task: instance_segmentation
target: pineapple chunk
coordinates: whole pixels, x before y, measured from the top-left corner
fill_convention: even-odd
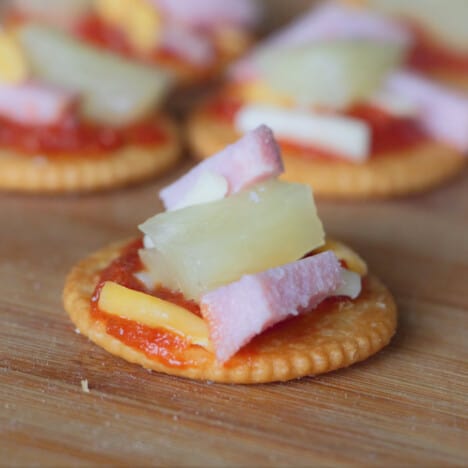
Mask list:
[[[273,89],[265,82],[261,80],[255,80],[253,81],[247,81],[244,83],[240,83],[236,91],[241,98],[248,103],[267,104],[282,107],[294,107],[294,100],[289,97],[278,92]]]
[[[466,23],[468,16],[468,2],[465,0],[451,0],[447,2],[439,0],[367,0],[366,3],[370,6],[384,13],[394,15],[398,17],[407,18],[415,21],[420,25],[426,28],[449,46],[461,52],[468,52],[468,29]]]
[[[162,285],[167,288],[174,291],[180,290],[180,286],[178,281],[177,272],[173,270],[172,263],[167,261],[163,253],[153,247],[141,249],[139,253],[141,260],[148,270],[146,273],[149,279],[153,285]],[[145,234],[145,238],[149,238],[149,236]]]
[[[207,325],[201,318],[182,307],[141,292],[130,289],[113,282],[106,282],[101,290],[98,304],[100,309],[110,314],[117,315],[123,318],[134,321],[153,328],[163,328],[184,337],[192,343],[211,349],[211,344]]]
[[[81,43],[77,40],[45,26],[30,24],[19,28],[18,35],[32,69],[33,75],[45,81],[80,94],[82,98],[81,111],[84,117],[92,121],[114,126],[127,125],[151,115],[167,93],[169,85],[169,78],[167,74],[154,68],[134,63],[111,54],[106,53]]]
[[[224,199],[157,215],[139,227],[150,238],[156,247],[142,251],[141,258],[153,279],[172,289],[179,289],[188,298],[198,300],[203,293],[237,280],[243,275],[263,271],[298,259],[308,252],[322,245],[324,241],[324,232],[317,214],[310,187],[303,185],[272,180]]]
[[[28,75],[28,66],[20,46],[10,34],[0,29],[0,82],[8,84],[18,84],[27,79]]]
[[[265,50],[257,59],[260,72],[269,85],[278,92],[288,95],[300,104],[306,105],[325,106],[339,109],[347,107],[355,102],[370,96],[381,86],[384,79],[388,73],[402,63],[404,55],[402,45],[363,40],[337,41],[299,46],[292,48],[274,48]]]

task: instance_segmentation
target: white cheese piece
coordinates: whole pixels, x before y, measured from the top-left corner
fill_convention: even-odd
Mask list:
[[[337,289],[333,295],[338,296],[346,296],[354,299],[358,297],[361,291],[361,277],[359,274],[346,269],[342,269],[341,276],[342,274],[342,285]]]
[[[227,179],[219,174],[209,171],[201,173],[194,185],[177,204],[169,210],[175,210],[185,208],[191,206],[210,202],[222,199],[227,195],[229,188]]]
[[[141,272],[137,272],[133,273],[134,277],[142,283],[143,283],[148,290],[152,290],[154,288],[155,284],[154,280],[152,278],[147,271],[139,271]]]
[[[396,117],[417,117],[419,110],[415,104],[409,100],[392,93],[384,91],[381,91],[370,98],[369,103],[374,106]]]
[[[146,235],[144,235],[143,240],[143,244],[145,249],[150,249],[155,247],[155,245],[150,236]]]
[[[340,116],[319,114],[309,110],[291,109],[282,109],[274,106],[258,105],[246,105],[240,109],[235,118],[235,125],[238,130],[244,133],[253,129],[262,123],[270,127],[279,139],[284,138],[301,144],[314,146],[335,153],[341,157],[356,163],[364,162],[369,157],[371,135],[369,126],[364,122],[358,119]]]

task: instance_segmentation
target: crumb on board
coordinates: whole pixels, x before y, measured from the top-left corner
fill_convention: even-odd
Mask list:
[[[90,393],[90,392],[88,384],[88,380],[86,379],[82,379],[81,382],[81,388],[84,393]]]

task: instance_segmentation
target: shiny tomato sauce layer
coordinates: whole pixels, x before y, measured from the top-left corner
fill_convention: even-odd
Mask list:
[[[421,28],[414,24],[408,24],[413,33],[415,40],[413,46],[410,51],[407,61],[409,67],[425,72],[438,71],[445,71],[455,73],[468,73],[468,53],[462,53],[451,49],[439,43]]]
[[[130,59],[142,61],[149,63],[182,64],[186,63],[182,58],[169,49],[162,47],[155,48],[148,56],[144,57],[135,50],[122,32],[118,28],[108,25],[96,15],[89,15],[76,26],[75,32],[79,38],[96,46],[107,50],[115,52]]]
[[[416,145],[430,140],[430,138],[415,119],[395,117],[375,107],[367,105],[358,105],[348,110],[344,115],[365,121],[371,129],[371,157],[374,158],[389,152],[404,150]],[[233,96],[219,96],[208,104],[207,112],[219,119],[232,124],[236,114],[243,105],[243,101]],[[281,147],[299,153],[305,157],[316,159],[323,159],[328,161],[341,160],[340,155],[311,145],[303,145],[296,142],[278,138]]]
[[[193,345],[180,336],[162,328],[153,328],[109,313],[99,308],[99,298],[101,289],[106,281],[112,281],[131,289],[149,294],[182,307],[196,315],[201,316],[200,309],[197,303],[186,299],[183,294],[160,287],[150,291],[133,275],[144,268],[137,251],[144,247],[141,239],[140,239],[132,242],[122,249],[120,256],[110,263],[108,267],[101,271],[97,285],[91,299],[91,316],[96,320],[104,324],[107,333],[124,344],[146,355],[149,359],[153,359],[171,367],[184,368],[196,364],[184,357],[184,352]],[[236,354],[238,357],[247,359],[256,354],[255,339]],[[346,298],[337,296],[326,299],[316,311],[321,314],[326,313],[328,304],[350,300]],[[283,323],[279,323],[270,330],[276,330],[281,327]],[[227,366],[235,365],[235,361],[226,363]],[[347,267],[343,261],[342,266]]]
[[[36,155],[39,151],[49,158],[57,155],[98,156],[117,150],[124,146],[132,144],[141,146],[161,144],[167,141],[168,135],[156,118],[123,128],[114,128],[86,123],[81,120],[72,112],[57,124],[46,126],[39,126],[23,125],[0,117],[0,148],[12,150],[27,155]]]
[[[123,318],[107,313],[99,308],[98,301],[103,284],[107,281],[112,281],[131,289],[147,293],[185,308],[195,314],[200,316],[200,309],[196,303],[185,299],[181,293],[176,293],[164,288],[157,288],[150,292],[133,274],[144,269],[137,251],[143,247],[142,241],[138,240],[131,243],[123,249],[121,255],[112,262],[101,272],[97,286],[91,300],[91,316],[105,325],[108,334],[130,347],[145,354],[148,358],[157,360],[167,366],[183,368],[191,364],[184,357],[184,352],[192,345],[181,336],[161,328],[154,328]]]

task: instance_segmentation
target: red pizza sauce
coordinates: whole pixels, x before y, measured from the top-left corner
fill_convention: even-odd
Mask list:
[[[378,156],[386,152],[402,150],[431,139],[415,119],[411,118],[395,117],[376,107],[365,105],[355,106],[345,113],[347,116],[356,118],[365,121],[371,129],[371,156]]]
[[[371,130],[371,157],[374,158],[391,151],[401,151],[431,139],[415,119],[392,116],[384,111],[369,105],[357,105],[342,114],[362,120],[368,124]],[[233,124],[235,116],[243,104],[242,100],[230,95],[223,96],[219,95],[208,104],[207,111],[216,118]],[[304,145],[293,141],[277,138],[283,150],[287,149],[314,159],[341,160],[340,155],[311,145]]]
[[[428,73],[432,71],[443,71],[455,73],[468,73],[468,53],[463,53],[449,48],[432,38],[423,28],[413,24],[407,24],[414,36],[415,41],[408,57],[408,66],[422,71]]]
[[[167,366],[183,368],[193,363],[184,358],[184,351],[193,345],[180,336],[162,328],[154,328],[107,313],[99,308],[98,303],[101,289],[106,281],[112,281],[128,288],[147,293],[185,308],[195,314],[200,316],[200,310],[197,304],[184,298],[182,294],[159,287],[150,292],[134,275],[135,272],[141,271],[143,267],[137,251],[143,247],[142,241],[138,240],[131,243],[123,249],[121,255],[112,262],[101,272],[97,286],[91,300],[91,316],[105,325],[107,333],[128,346],[145,354],[148,358],[157,360]]]
[[[130,243],[122,249],[121,254],[100,273],[98,282],[91,300],[91,314],[92,318],[104,324],[108,334],[130,347],[145,354],[148,358],[156,360],[167,366],[182,368],[197,364],[185,358],[184,353],[190,347],[194,346],[182,337],[163,328],[153,328],[109,313],[99,308],[100,291],[106,281],[112,281],[131,289],[149,294],[182,307],[196,315],[201,316],[200,309],[197,303],[186,299],[183,294],[159,287],[149,291],[133,274],[144,269],[138,253],[143,246],[142,239]],[[236,355],[237,359],[248,359],[256,354],[256,343],[266,336],[262,334],[239,351]],[[329,305],[338,302],[349,301],[349,297],[335,296],[326,299],[317,309],[318,314],[325,313]],[[276,325],[269,330],[276,330],[294,318],[289,319]],[[235,359],[225,364],[227,366],[235,366]],[[346,268],[346,262],[341,262],[342,266]]]
[[[27,155],[36,155],[40,153],[47,157],[52,157],[56,155],[76,155],[81,157],[98,156],[104,155],[109,152],[117,150],[126,145],[134,144],[140,146],[161,144],[168,140],[168,135],[156,118],[123,128],[115,128],[87,123],[77,117],[76,112],[72,111],[57,124],[49,126],[41,126],[23,125],[4,118],[0,117],[0,148],[12,150]]]
[[[75,32],[78,37],[98,47],[115,52],[130,59],[137,60],[151,64],[152,63],[172,65],[182,65],[187,63],[184,60],[172,51],[164,47],[157,47],[148,55],[144,56],[136,51],[125,36],[125,34],[117,28],[108,24],[96,15],[88,15],[76,27]],[[191,67],[197,67],[192,64]]]
[[[122,32],[117,28],[108,25],[96,15],[87,15],[84,19],[80,21],[75,30],[76,34],[82,39],[99,47],[114,51],[121,55],[133,58],[135,54],[135,52]]]

